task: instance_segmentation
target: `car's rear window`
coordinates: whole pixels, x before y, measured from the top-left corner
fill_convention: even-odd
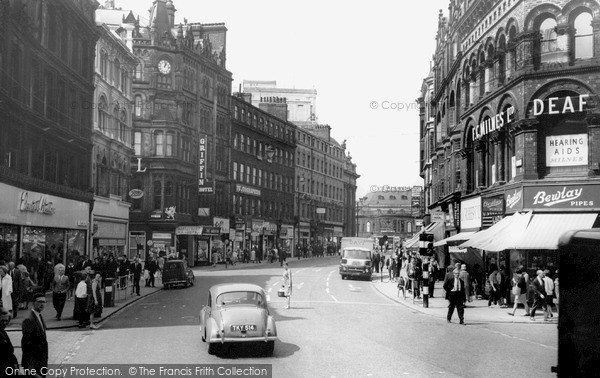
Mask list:
[[[238,304],[251,305],[255,305],[262,306],[264,302],[262,295],[256,292],[244,291],[236,291],[234,292],[228,292],[220,294],[217,298],[216,301],[217,306],[238,305]]]

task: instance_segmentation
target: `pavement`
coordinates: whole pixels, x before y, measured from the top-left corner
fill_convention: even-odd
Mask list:
[[[512,311],[512,303],[507,309],[496,305],[488,306],[488,299],[474,299],[467,303],[464,314],[465,324],[506,323],[519,323],[557,325],[558,321],[558,313],[554,310],[553,315],[547,322],[543,320],[543,311],[536,311],[535,321],[530,320],[530,316],[524,316],[525,311],[522,305],[519,305],[513,317],[507,313]],[[442,281],[436,281],[433,293],[433,298],[428,297],[428,307],[424,307],[423,303],[423,299],[413,299],[412,295],[409,291],[404,299],[401,291],[398,290],[396,282],[388,282],[374,281],[372,284],[375,289],[388,298],[398,303],[422,314],[446,320],[448,308],[448,302],[445,298],[445,294]],[[458,323],[458,316],[455,310],[453,315],[452,322]],[[376,273],[375,276],[380,277]]]
[[[131,287],[121,290],[115,291],[115,302],[113,307],[103,307],[102,316],[100,319],[94,319],[94,323],[98,323],[107,319],[132,303],[144,297],[152,294],[163,288],[159,278],[155,284],[156,287],[145,287],[145,283],[142,278],[140,288],[140,295],[133,294]],[[74,328],[78,328],[78,321],[73,319],[74,306],[74,302],[73,298],[67,300],[64,307],[61,320],[56,320],[56,312],[52,303],[52,292],[46,292],[46,304],[42,314],[47,330]],[[7,332],[21,331],[22,321],[28,316],[29,310],[19,310],[17,314],[17,318],[11,320],[10,324],[6,328]],[[32,303],[28,307],[32,309]],[[106,293],[103,293],[103,300]]]

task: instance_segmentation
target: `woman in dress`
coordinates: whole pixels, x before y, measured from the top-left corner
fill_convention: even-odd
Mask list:
[[[292,292],[292,274],[287,262],[284,262],[283,265],[284,270],[283,275],[283,288],[285,292],[287,303],[285,307],[283,308],[288,309],[290,308],[290,303]]]
[[[100,274],[96,273],[95,277],[92,281],[92,295],[88,297],[87,311],[90,315],[90,329],[95,329],[98,327],[93,323],[94,318],[100,319],[103,307],[102,307],[101,284],[102,279]]]
[[[0,299],[5,310],[6,310],[10,313],[11,317],[14,317],[12,299],[11,295],[13,291],[12,277],[8,273],[8,267],[1,264],[0,269],[0,285],[2,294]]]

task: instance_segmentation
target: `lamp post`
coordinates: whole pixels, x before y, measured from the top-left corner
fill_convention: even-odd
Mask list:
[[[298,255],[298,259],[300,259],[300,254],[297,247],[300,241],[300,233],[299,229],[300,223],[300,196],[301,198],[300,189],[301,188],[300,184],[303,184],[305,180],[303,173],[299,179],[298,187],[296,191],[296,196],[297,194],[296,201],[296,227],[295,231],[293,235],[293,241],[294,245],[293,246],[294,250]],[[295,239],[297,234],[297,240]]]
[[[360,199],[356,202],[356,235],[358,238],[359,234],[359,214],[360,210],[364,207],[364,203],[367,199],[366,195],[365,197],[358,198]]]

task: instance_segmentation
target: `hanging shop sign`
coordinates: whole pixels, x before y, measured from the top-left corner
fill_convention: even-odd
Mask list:
[[[221,228],[219,227],[203,226],[203,235],[220,235],[221,232]]]
[[[546,166],[548,167],[588,165],[588,134],[556,135],[546,137]]]
[[[177,236],[178,235],[202,235],[203,233],[203,227],[201,226],[178,226],[175,231]]]
[[[206,177],[206,171],[207,163],[206,165],[207,148],[207,144],[208,138],[206,134],[199,134],[199,144],[198,167],[198,185],[199,193],[212,193],[212,186],[209,186]],[[210,187],[210,190],[206,189],[206,188]]]
[[[478,197],[462,201],[460,207],[460,220],[461,230],[481,228],[481,197]]]
[[[504,111],[495,115],[495,116],[486,119],[478,125],[473,128],[472,131],[473,140],[477,140],[490,133],[494,131],[502,128],[506,125],[512,122],[514,119],[515,108],[511,106]]]
[[[442,211],[433,211],[430,213],[431,217],[431,221],[432,223],[437,222],[445,222],[446,216],[445,218],[446,214]]]
[[[541,186],[525,187],[524,192],[523,207],[529,209],[565,210],[574,209],[587,209],[594,210],[600,207],[600,185],[560,185],[556,186]]]
[[[578,112],[582,112],[587,109],[589,94],[583,94],[576,96],[554,97],[549,97],[544,100],[540,99],[534,99],[532,105],[532,113],[535,117],[543,114],[550,115],[566,114]]]
[[[505,199],[505,212],[514,212],[523,209],[523,188],[517,188],[508,191],[504,193]]]
[[[128,192],[130,198],[135,200],[138,199],[142,198],[144,195],[144,194],[143,190],[139,189],[133,189]]]
[[[494,196],[485,198],[482,199],[482,216],[485,217],[504,215],[505,205],[504,194]]]
[[[230,223],[229,219],[225,218],[214,217],[213,220],[213,226],[215,227],[219,227],[221,231],[221,233],[225,234],[229,234],[230,226],[229,222]]]

